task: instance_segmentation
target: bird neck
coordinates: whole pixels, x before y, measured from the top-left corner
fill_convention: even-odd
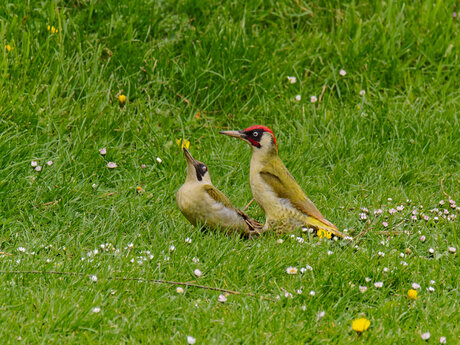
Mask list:
[[[261,164],[263,165],[267,162],[279,159],[276,147],[272,146],[273,147],[260,147],[262,148],[253,147],[253,149],[251,161],[251,166],[257,166]]]

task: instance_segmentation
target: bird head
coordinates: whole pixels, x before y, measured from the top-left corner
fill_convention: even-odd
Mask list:
[[[199,161],[195,160],[188,150],[184,146],[183,150],[187,164],[187,176],[186,181],[194,181],[202,183],[206,183],[211,184],[211,181],[207,166],[203,163]]]
[[[271,129],[267,127],[259,125],[255,125],[239,131],[221,131],[218,133],[237,138],[244,140],[253,148],[253,152],[260,152],[269,153],[273,152],[277,154],[278,152],[277,146],[276,139]]]

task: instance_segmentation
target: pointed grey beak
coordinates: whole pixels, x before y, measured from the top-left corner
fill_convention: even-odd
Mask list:
[[[241,139],[245,140],[246,138],[244,132],[240,131],[219,131],[219,133],[224,135]]]
[[[185,157],[186,161],[194,166],[197,165],[197,162],[186,148],[184,146],[183,150]]]

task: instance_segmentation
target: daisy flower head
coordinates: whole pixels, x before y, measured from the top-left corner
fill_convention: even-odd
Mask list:
[[[227,301],[227,297],[223,294],[220,294],[218,297],[218,302],[223,303],[225,303]]]
[[[91,309],[91,312],[94,313],[98,313],[102,310],[101,309],[100,307],[95,307]]]
[[[339,72],[339,74],[342,76],[344,76],[348,73],[343,69],[342,68]]]
[[[43,168],[39,165],[35,167],[35,170],[38,172],[40,172],[42,169]]]
[[[421,338],[424,340],[429,340],[431,335],[430,334],[429,332],[424,332],[426,333],[421,334]]]
[[[296,95],[295,97],[296,101],[300,101],[301,99],[301,95]]]
[[[364,90],[360,90],[359,92],[360,96],[364,96],[366,93],[366,91]]]
[[[357,332],[360,333],[365,331],[369,328],[370,324],[370,322],[368,319],[364,318],[360,318],[352,321],[352,329]]]
[[[295,84],[296,82],[297,81],[295,76],[287,76],[288,82],[291,84]]]
[[[196,342],[196,338],[195,338],[191,336],[187,336],[187,344],[192,345],[194,345]]]
[[[106,156],[107,151],[105,147],[103,149],[102,147],[99,151],[100,154],[104,156],[105,154]]]
[[[412,289],[416,289],[414,290],[420,289],[421,286],[417,283],[413,282],[411,286],[412,286]]]
[[[367,286],[361,286],[360,284],[359,289],[361,293],[365,293],[367,290],[368,289]]]
[[[177,293],[180,294],[184,293],[184,289],[181,287],[177,287],[176,290]]]
[[[317,101],[317,97],[315,96],[311,96],[310,99],[311,103],[316,103]]]
[[[108,162],[107,165],[108,168],[111,169],[117,168],[117,164],[114,162]]]
[[[50,160],[45,163],[49,166],[50,166],[54,163],[52,162],[54,161]]]
[[[383,287],[383,282],[375,282],[374,285],[376,288],[380,288]]]
[[[292,275],[297,274],[298,271],[296,267],[289,266],[286,270],[286,273]]]

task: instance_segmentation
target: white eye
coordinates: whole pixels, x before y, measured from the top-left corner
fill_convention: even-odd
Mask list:
[[[257,132],[253,132],[253,136],[256,137],[257,137],[259,133]]]
[[[208,170],[207,169],[206,166],[203,166],[202,169],[204,171]]]

